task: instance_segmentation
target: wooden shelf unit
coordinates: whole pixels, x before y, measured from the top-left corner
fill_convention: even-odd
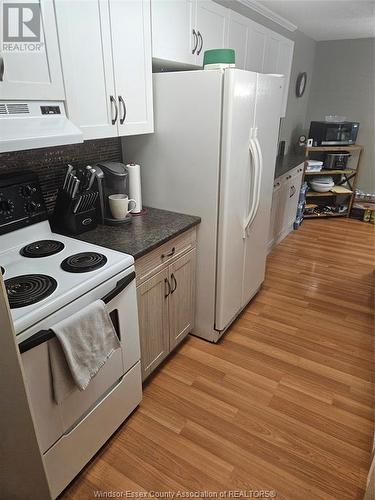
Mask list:
[[[314,197],[312,198],[319,197],[335,197],[336,195],[337,194],[329,191],[327,192],[318,192],[310,190],[306,192],[306,197]]]
[[[343,213],[326,213],[318,214],[304,215],[304,219],[320,218],[337,217],[347,217],[347,212]]]
[[[311,152],[342,152],[346,151],[351,152],[360,152],[363,150],[363,146],[359,145],[349,145],[347,146],[322,146],[318,147],[314,146],[310,147],[306,147],[306,153]]]
[[[348,209],[345,213],[320,214],[304,215],[304,218],[341,217],[349,217],[354,199],[357,180],[360,165],[361,155],[364,146],[358,145],[353,145],[351,146],[332,146],[310,147],[305,147],[305,153],[304,174],[302,182],[307,181],[306,177],[324,175],[341,175],[342,179],[338,185],[347,185],[350,189],[352,193],[337,193],[329,192],[321,193],[310,190],[306,192],[306,198],[313,198],[317,197],[326,198],[324,197],[331,198],[339,196],[349,196]],[[357,153],[356,168],[341,169],[333,170],[323,170],[319,172],[306,172],[306,166],[310,154],[315,152],[319,153],[340,152],[345,152]]]
[[[348,175],[355,174],[356,170],[352,169],[336,170],[331,169],[333,170],[326,169],[328,170],[323,170],[316,172],[306,172],[305,170],[305,175],[311,176],[330,175],[337,175],[344,174]]]
[[[353,192],[343,193],[337,193],[329,191],[327,192],[319,192],[311,190],[310,190],[306,192],[306,197],[314,197],[312,198],[319,197],[327,197],[346,196],[350,196],[354,193]]]

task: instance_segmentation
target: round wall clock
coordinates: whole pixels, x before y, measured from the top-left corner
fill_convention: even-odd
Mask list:
[[[305,91],[307,80],[307,74],[308,73],[304,72],[298,75],[296,83],[296,93],[297,97],[302,97]]]

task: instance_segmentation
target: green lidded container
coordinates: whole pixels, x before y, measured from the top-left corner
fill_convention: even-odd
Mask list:
[[[235,67],[235,53],[234,49],[212,49],[204,52],[203,65],[205,69],[216,69],[228,67]]]

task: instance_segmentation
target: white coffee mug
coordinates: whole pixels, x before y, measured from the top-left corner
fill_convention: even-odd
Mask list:
[[[127,194],[113,194],[108,197],[109,201],[110,210],[114,219],[124,219],[130,212],[130,211],[134,209],[136,205],[136,201],[133,199],[129,199]],[[131,203],[135,204],[132,208],[128,208]]]

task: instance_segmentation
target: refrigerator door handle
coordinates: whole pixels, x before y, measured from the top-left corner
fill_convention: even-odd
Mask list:
[[[258,182],[257,183],[258,171],[258,156],[256,147],[255,142],[253,138],[253,129],[251,132],[251,137],[249,143],[250,165],[253,165],[253,179],[249,179],[251,180],[252,193],[251,194],[251,202],[249,212],[245,219],[244,223],[243,234],[243,239],[246,239],[247,235],[247,229],[252,218],[254,211],[256,203],[256,189]]]
[[[253,212],[246,227],[246,233],[248,233],[249,228],[253,222],[257,214],[259,207],[260,199],[261,185],[263,169],[263,156],[261,150],[260,144],[258,139],[256,136],[256,129],[255,131],[255,136],[253,140],[255,145],[257,160],[257,171],[258,169],[257,176],[256,195]]]

